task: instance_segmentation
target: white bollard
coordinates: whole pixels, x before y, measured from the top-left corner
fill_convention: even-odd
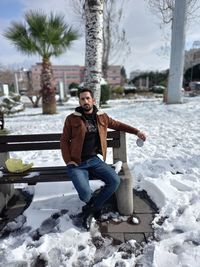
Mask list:
[[[116,192],[117,204],[118,210],[121,215],[125,215],[127,216],[133,214],[134,205],[133,200],[133,179],[130,172],[128,167],[126,163],[123,163],[123,165],[124,175],[120,176],[121,180],[121,182],[117,191]]]

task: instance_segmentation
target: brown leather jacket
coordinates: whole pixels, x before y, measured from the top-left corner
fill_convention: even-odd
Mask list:
[[[73,161],[80,165],[81,159],[81,154],[84,140],[86,131],[86,127],[84,122],[81,118],[82,114],[76,111],[71,114],[66,118],[63,130],[60,141],[62,155],[64,160],[66,164],[71,161]],[[107,141],[107,128],[118,130],[137,135],[139,131],[138,129],[110,118],[107,114],[101,111],[97,111],[97,124],[99,133],[102,152],[104,161],[106,159]]]

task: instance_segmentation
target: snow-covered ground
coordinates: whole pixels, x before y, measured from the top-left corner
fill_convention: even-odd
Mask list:
[[[120,246],[112,246],[110,239],[102,239],[96,228],[90,233],[75,227],[72,222],[70,215],[80,212],[83,203],[80,202],[74,189],[70,182],[62,183],[47,183],[27,188],[34,193],[34,198],[29,208],[15,222],[8,224],[6,228],[14,231],[8,236],[0,239],[0,266],[43,266],[56,267],[61,266],[74,267],[78,266],[119,267],[134,267],[138,259],[142,267],[152,266],[159,267],[171,267],[200,267],[200,104],[200,97],[185,98],[183,104],[175,105],[165,105],[158,99],[121,100],[109,102],[110,108],[106,108],[105,112],[116,119],[132,125],[144,131],[148,136],[147,140],[142,148],[136,146],[136,136],[127,134],[127,143],[128,163],[134,178],[134,187],[138,190],[145,190],[160,209],[153,222],[156,240],[150,242],[144,246],[142,255],[137,252],[137,244],[132,240]],[[67,104],[58,107],[58,114],[50,116],[41,114],[41,109],[34,109],[28,108],[23,112],[6,117],[6,127],[14,134],[50,133],[61,132],[66,115],[72,112],[74,108],[79,103],[71,98]],[[62,165],[64,164],[59,151],[39,151],[29,152],[13,153],[12,157],[20,158],[29,163],[33,162],[35,166]],[[124,253],[128,249],[136,252],[125,258]],[[92,188],[99,188],[100,182],[93,182]],[[92,239],[97,241],[98,247],[93,244]],[[108,152],[108,163],[112,158]]]

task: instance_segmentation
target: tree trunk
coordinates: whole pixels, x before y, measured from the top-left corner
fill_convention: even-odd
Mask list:
[[[103,0],[85,0],[85,14],[86,18],[85,29],[86,41],[85,62],[85,66],[86,70],[85,71],[84,86],[92,89],[94,93],[94,98],[95,96],[97,106],[99,106],[100,100],[101,86],[100,84],[102,76],[102,62],[103,40]]]
[[[184,53],[185,49],[185,35],[186,13],[186,0],[176,0],[175,3],[175,8],[173,13],[172,28],[171,52],[170,61],[170,65],[168,85],[167,96],[167,103],[170,104],[177,104],[182,102],[181,95],[182,84],[183,78]]]
[[[53,81],[53,73],[51,64],[49,60],[50,59],[43,59],[42,66],[41,79],[42,97],[42,106],[43,114],[55,114],[56,112],[56,104],[55,93],[56,89]]]
[[[41,95],[37,96],[34,97],[36,98],[34,101],[33,96],[27,96],[30,100],[32,104],[33,109],[34,108],[38,108],[39,106],[39,101],[41,97]]]

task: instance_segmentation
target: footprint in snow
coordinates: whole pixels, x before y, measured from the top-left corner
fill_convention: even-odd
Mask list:
[[[47,234],[54,231],[56,226],[58,225],[60,221],[60,217],[68,212],[68,210],[62,210],[59,212],[57,212],[53,214],[48,218],[41,223],[41,225],[36,231],[39,236],[41,236],[45,234]]]

